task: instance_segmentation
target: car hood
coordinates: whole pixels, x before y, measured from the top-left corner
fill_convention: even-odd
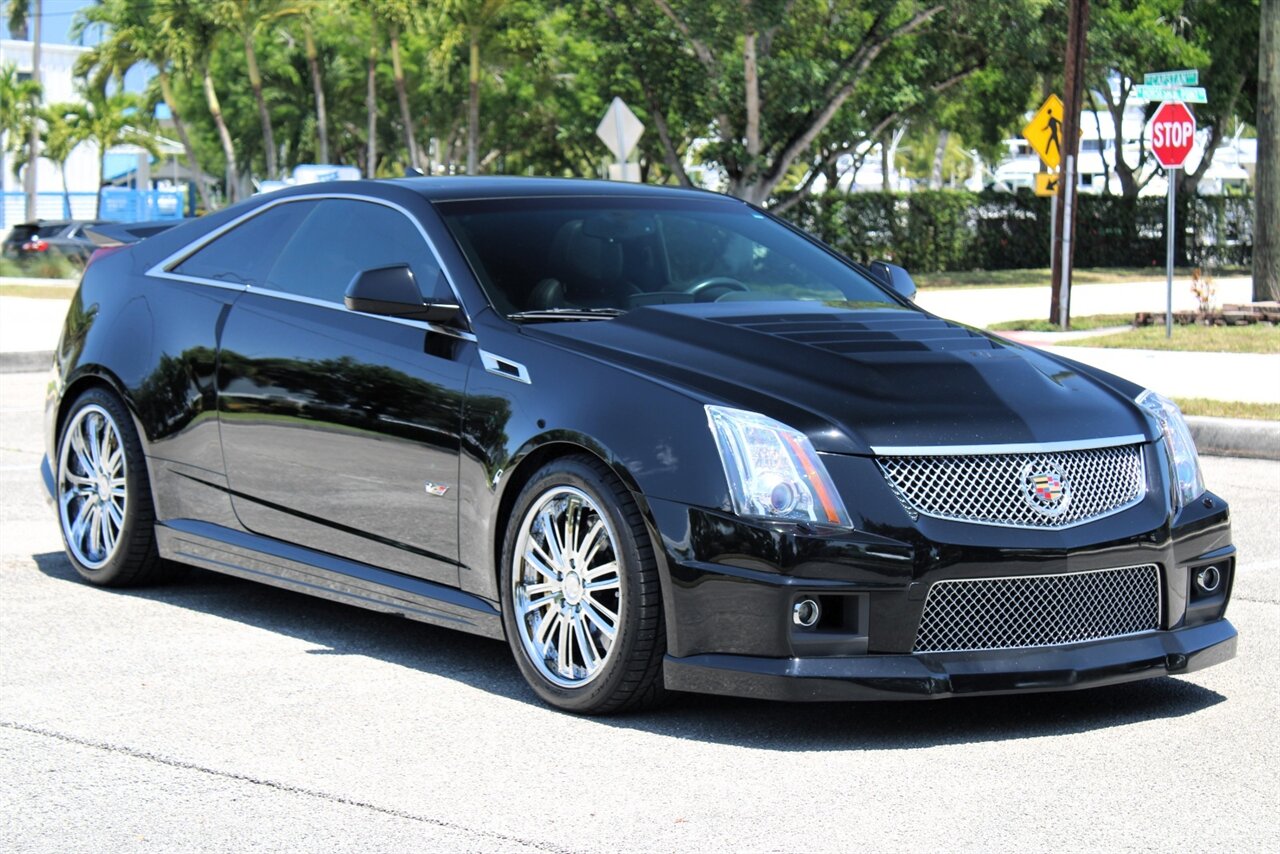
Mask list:
[[[1068,362],[904,306],[882,306],[854,310],[798,303],[721,303],[641,307],[613,320],[527,325],[525,333],[677,387],[709,402],[762,412],[808,434],[818,451],[864,454],[883,448],[1069,442],[1139,435],[1153,438],[1146,418],[1128,393],[1132,385],[1115,378],[1115,385]]]

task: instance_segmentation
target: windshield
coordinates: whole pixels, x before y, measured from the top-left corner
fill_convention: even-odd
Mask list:
[[[437,206],[495,308],[512,317],[551,319],[577,314],[607,317],[644,305],[691,302],[800,300],[842,305],[846,303],[898,305],[886,292],[846,264],[792,230],[743,205],[725,200],[547,197],[441,203]]]

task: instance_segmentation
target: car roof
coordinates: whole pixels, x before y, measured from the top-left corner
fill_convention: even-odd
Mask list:
[[[663,197],[738,202],[733,198],[705,190],[586,179],[494,176],[444,176],[312,183],[292,186],[267,194],[274,197],[288,195],[357,192],[379,195],[379,189],[395,186],[413,191],[432,202],[530,197],[561,197],[602,196],[659,198]]]

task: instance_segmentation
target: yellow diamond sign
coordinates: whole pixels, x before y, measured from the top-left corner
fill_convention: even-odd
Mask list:
[[[1037,196],[1056,196],[1058,192],[1060,173],[1054,172],[1042,172],[1036,174],[1035,192]]]
[[[1064,117],[1064,108],[1061,100],[1056,94],[1051,94],[1028,124],[1023,129],[1022,134],[1049,169],[1057,169],[1061,161],[1061,145],[1063,134],[1062,121]]]

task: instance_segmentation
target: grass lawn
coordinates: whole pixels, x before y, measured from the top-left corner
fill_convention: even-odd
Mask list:
[[[994,287],[1018,287],[1049,286],[1051,282],[1051,271],[1047,268],[929,273],[912,274],[919,289]],[[1117,282],[1143,281],[1164,278],[1166,272],[1162,266],[1141,268],[1104,268],[1074,269],[1072,277],[1072,284],[1093,284]],[[1249,268],[1239,267],[1225,267],[1208,271],[1215,277],[1243,275],[1249,274]],[[1191,268],[1175,268],[1175,279],[1190,279]]]
[[[1069,331],[1080,331],[1127,326],[1132,326],[1134,314],[1105,314],[1070,318]],[[1021,320],[1001,322],[989,325],[988,329],[994,331],[1017,331],[1058,332],[1061,328],[1045,319]]]
[[[1176,403],[1185,415],[1268,420],[1280,421],[1280,404],[1220,401],[1201,398],[1175,398]]]
[[[1164,325],[1145,327],[1122,333],[1062,342],[1062,346],[1072,346],[1131,349],[1273,354],[1280,353],[1280,327],[1263,324],[1245,326],[1226,327],[1214,326],[1174,326],[1172,338],[1166,338]]]

